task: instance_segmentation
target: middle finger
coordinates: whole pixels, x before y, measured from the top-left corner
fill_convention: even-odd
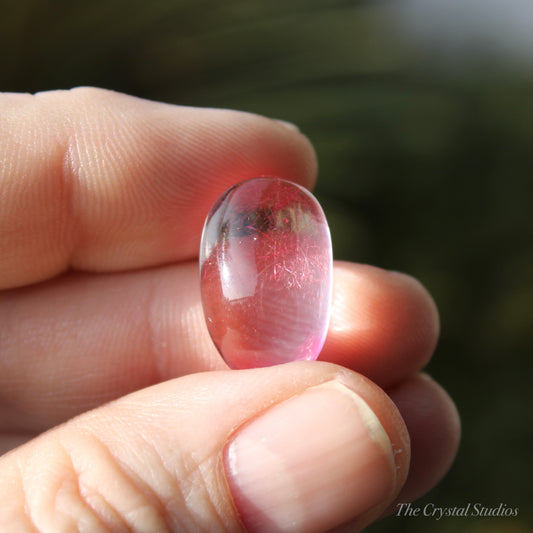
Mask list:
[[[105,402],[151,384],[190,373],[227,368],[211,341],[205,325],[200,298],[197,262],[183,264],[136,272],[103,275],[73,274],[31,287],[3,292],[0,297],[0,388],[3,397],[0,406],[0,429],[12,431],[40,431]],[[328,336],[320,359],[337,363],[362,373],[384,387],[394,384],[423,367],[432,353],[438,332],[438,319],[433,302],[423,287],[410,277],[363,265],[335,262],[332,315]]]

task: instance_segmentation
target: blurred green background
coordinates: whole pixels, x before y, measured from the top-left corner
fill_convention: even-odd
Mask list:
[[[517,519],[423,519],[391,517],[368,529],[372,532],[532,532],[531,490],[533,299],[533,61],[516,42],[518,31],[506,17],[493,40],[473,26],[469,28],[457,1],[449,1],[447,17],[417,0],[401,4],[383,1],[324,1],[106,0],[80,1],[0,0],[0,90],[33,91],[90,84],[173,103],[242,109],[294,122],[313,140],[320,161],[320,177],[316,192],[330,221],[336,257],[408,272],[421,279],[436,299],[442,317],[442,339],[428,371],[440,381],[455,399],[462,418],[464,432],[458,459],[444,481],[421,501],[443,506],[463,506],[470,502],[496,508],[501,503],[521,509]],[[476,2],[472,2],[470,17],[476,23]],[[506,47],[506,34],[515,38]]]

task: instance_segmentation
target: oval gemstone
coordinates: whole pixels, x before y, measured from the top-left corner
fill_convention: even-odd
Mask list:
[[[329,229],[322,208],[314,196],[302,187],[282,179],[261,177],[242,182],[227,190],[216,202],[206,218],[200,250],[200,270],[202,303],[209,332],[217,348],[229,366],[236,369],[268,366],[298,360],[315,360],[323,347],[329,320],[332,278],[332,249]]]

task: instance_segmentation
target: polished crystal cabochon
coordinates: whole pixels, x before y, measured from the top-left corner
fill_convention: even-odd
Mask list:
[[[323,346],[328,326],[331,303],[332,269],[332,249],[329,228],[321,206],[312,194],[294,183],[278,178],[261,177],[242,182],[227,190],[216,202],[207,216],[202,236],[200,252],[200,270],[202,303],[209,332],[220,353],[230,367],[236,369],[268,366],[298,360],[313,360],[317,358]]]

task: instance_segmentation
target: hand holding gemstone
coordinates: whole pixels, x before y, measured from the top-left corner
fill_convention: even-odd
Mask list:
[[[200,249],[200,268],[202,301],[208,329],[217,348],[229,366],[236,369],[267,366],[298,360],[313,360],[318,357],[324,342],[329,322],[332,276],[332,250],[329,229],[322,209],[314,196],[301,186],[279,178],[261,177],[242,182],[232,187],[219,198],[207,216]]]
[[[205,350],[206,332],[198,312],[197,273],[190,260],[196,256],[199,226],[208,208],[205,191],[229,188],[231,177],[270,171],[312,183],[316,164],[310,144],[301,134],[264,118],[238,112],[175,107],[94,89],[78,89],[34,95],[0,95],[0,150],[4,157],[0,184],[0,330],[2,415],[0,451],[18,446],[0,459],[0,501],[0,531],[13,531],[13,524],[32,525],[43,531],[58,531],[57,523],[105,525],[149,530],[188,526],[188,530],[328,531],[348,521],[358,530],[394,500],[407,475],[410,462],[408,430],[415,453],[402,501],[424,494],[446,472],[457,447],[459,427],[453,404],[436,384],[418,372],[428,360],[438,333],[438,313],[424,289],[410,278],[364,265],[337,263],[332,323],[321,363],[299,363],[241,372],[226,371],[214,350]],[[214,336],[231,366],[268,364],[298,357],[315,357],[325,334],[331,277],[329,236],[321,210],[308,193],[285,181],[260,179],[237,185],[217,204],[207,225],[202,255],[204,301]],[[67,173],[59,147],[74,158]],[[23,442],[44,429],[50,429],[28,444]],[[130,513],[141,504],[143,513]]]

